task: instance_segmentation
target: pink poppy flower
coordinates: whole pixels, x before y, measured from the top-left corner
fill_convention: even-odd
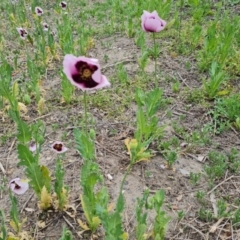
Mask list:
[[[144,10],[142,15],[141,17],[141,21],[142,29],[146,32],[158,32],[162,31],[165,27],[166,25],[166,21],[163,20],[159,17],[157,12],[155,11],[154,11],[151,13],[148,12]]]
[[[27,37],[28,33],[25,29],[21,28],[16,28],[19,34],[21,39],[23,39],[23,40]]]
[[[67,148],[66,148],[62,142],[58,141],[54,142],[51,146],[52,150],[56,152],[57,153],[63,153],[67,151],[69,149]]]
[[[66,10],[67,8],[67,3],[65,1],[61,1],[59,5],[63,10]]]
[[[13,192],[19,195],[22,195],[23,194],[28,190],[29,186],[28,182],[19,178],[14,178],[16,179],[12,179],[9,184],[9,186]]]
[[[31,152],[35,152],[37,148],[37,147],[36,143],[32,142],[29,144],[29,149]]]
[[[43,15],[44,12],[43,12],[42,8],[38,7],[35,7],[35,12],[37,16],[39,16]]]
[[[77,57],[76,57],[70,54],[68,54],[64,57],[63,66],[63,71],[72,84],[84,91],[98,89],[100,89],[104,87],[109,87],[110,85],[109,81],[107,79],[104,75],[102,75],[100,70],[100,66],[97,59],[82,57],[83,56]]]
[[[49,27],[47,23],[43,23],[43,29],[44,31],[48,31],[49,29]]]

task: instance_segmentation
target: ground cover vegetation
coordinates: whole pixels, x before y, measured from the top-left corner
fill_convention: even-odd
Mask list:
[[[147,0],[89,0],[48,1],[32,0],[2,0],[0,4],[0,119],[0,240],[56,239],[67,240],[73,239],[136,240],[152,239],[156,240],[171,239],[240,239],[240,96],[239,92],[240,68],[240,0]]]

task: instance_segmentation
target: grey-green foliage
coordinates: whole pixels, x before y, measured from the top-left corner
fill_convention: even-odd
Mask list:
[[[231,121],[231,122],[235,122],[237,118],[240,118],[240,95],[238,94],[234,94],[232,95],[227,97],[216,99],[215,104],[214,110],[224,119],[225,118]]]
[[[109,212],[107,208],[99,204],[98,204],[96,209],[99,217],[100,217],[102,225],[103,225],[105,232],[105,240],[120,240],[124,239],[122,237],[124,233],[123,228],[122,211],[123,213],[124,207],[124,198],[122,193],[120,193],[118,198],[115,211],[111,212]]]
[[[58,240],[72,240],[73,238],[72,234],[70,230],[68,230],[64,227],[63,229],[61,238]]]
[[[7,240],[7,231],[5,222],[5,218],[4,214],[2,210],[0,210],[0,227],[1,225],[0,230],[0,240]]]
[[[17,204],[17,198],[14,196],[13,196],[11,191],[9,191],[10,201],[11,202],[10,217],[11,221],[14,223],[15,229],[17,232],[18,234],[20,231],[20,222],[18,209]]]
[[[156,114],[160,107],[161,107],[165,104],[165,100],[163,98],[163,93],[162,89],[157,88],[145,94],[141,89],[137,89],[135,99],[137,103],[138,107],[137,114],[137,129],[135,134],[135,138],[137,139],[139,143],[144,143],[148,144],[156,138],[157,138],[162,135],[163,131],[163,127],[159,127],[158,124],[158,118]]]
[[[165,210],[164,212],[162,209],[165,197],[164,190],[159,190],[150,200],[148,204],[148,208],[150,209],[154,209],[156,213],[156,216],[154,220],[153,227],[153,234],[154,240],[164,240],[167,226],[171,218],[166,216]]]
[[[84,160],[94,160],[95,158],[95,154],[94,143],[93,139],[92,139],[85,133],[84,132],[77,129],[74,130],[74,135],[77,146],[77,149]]]
[[[29,183],[34,190],[36,194],[40,197],[41,191],[44,186],[45,186],[48,191],[49,192],[50,192],[51,186],[51,178],[48,171],[46,167],[40,166],[38,162],[39,158],[38,154],[35,155],[30,151],[28,146],[22,144],[18,144],[17,148],[18,152],[18,157],[20,161],[18,165],[26,167],[25,168],[25,172],[30,181]]]
[[[145,240],[145,236],[147,228],[147,212],[144,211],[147,205],[147,200],[149,196],[149,190],[145,190],[141,199],[137,198],[136,215],[137,224],[136,229],[136,239],[139,240]]]
[[[220,90],[220,88],[224,81],[228,80],[227,79],[226,73],[223,71],[221,67],[217,62],[213,61],[211,65],[211,67],[209,71],[209,79],[207,80],[208,81],[204,80],[204,86],[205,94],[206,94],[208,98],[212,99],[216,97],[217,94]]]
[[[211,180],[222,177],[224,175],[227,168],[226,160],[227,160],[226,156],[224,154],[214,151],[210,151],[208,155],[209,159],[209,165],[205,165],[204,169],[208,176]]]

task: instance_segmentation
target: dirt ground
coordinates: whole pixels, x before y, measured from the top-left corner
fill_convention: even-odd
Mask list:
[[[154,142],[150,147],[155,155],[149,162],[142,162],[134,166],[124,185],[124,194],[126,205],[123,216],[125,229],[129,234],[129,239],[134,240],[134,219],[136,199],[141,196],[145,189],[149,187],[151,195],[160,189],[165,189],[165,200],[164,209],[171,218],[166,235],[167,240],[190,240],[240,239],[240,229],[233,229],[230,218],[223,218],[216,226],[216,230],[211,229],[219,221],[215,219],[209,222],[199,220],[198,212],[202,205],[196,200],[196,192],[200,190],[207,192],[205,199],[209,208],[213,210],[214,205],[211,201],[211,192],[207,180],[204,176],[203,168],[208,162],[207,156],[210,150],[214,150],[228,153],[233,146],[240,151],[240,138],[239,133],[230,128],[219,135],[211,136],[211,145],[192,144],[182,147],[186,141],[185,137],[175,131],[172,123],[176,122],[177,126],[183,128],[189,135],[211,120],[205,106],[186,100],[186,94],[200,87],[202,83],[196,70],[196,62],[194,57],[174,56],[164,47],[158,60],[159,80],[159,86],[163,89],[165,97],[171,99],[170,103],[158,113],[159,125],[166,125],[163,139],[167,140],[174,136],[179,140],[178,153],[178,158],[172,169],[166,168],[166,163],[158,148],[159,142]],[[24,228],[33,234],[34,239],[59,239],[64,225],[72,231],[75,239],[103,239],[103,231],[101,227],[92,235],[88,232],[81,232],[77,219],[85,220],[79,198],[81,188],[79,183],[80,171],[83,161],[76,150],[73,135],[73,129],[77,127],[78,119],[83,117],[83,104],[74,102],[70,107],[60,103],[60,79],[52,74],[50,70],[43,84],[43,88],[47,93],[46,97],[48,109],[42,116],[38,116],[36,108],[32,105],[25,117],[30,122],[40,119],[44,121],[47,127],[45,142],[42,149],[40,163],[47,166],[54,173],[56,157],[51,151],[50,146],[54,141],[62,139],[63,132],[65,132],[65,142],[68,148],[64,164],[65,174],[65,183],[70,189],[70,204],[76,208],[76,215],[73,219],[65,213],[49,211],[40,213],[37,206],[37,200],[30,188],[26,194],[17,197],[21,218],[28,217]],[[119,115],[109,116],[108,105],[100,109],[92,104],[89,110],[96,123],[96,159],[105,178],[105,183],[111,197],[111,202],[115,202],[119,192],[121,181],[130,160],[124,145],[124,139],[133,136],[135,125],[136,107],[134,103],[120,110]],[[140,52],[134,43],[134,39],[130,39],[124,34],[117,33],[118,34],[100,40],[106,42],[111,42],[111,47],[104,47],[100,41],[95,41],[95,47],[89,51],[89,56],[97,56],[102,66],[102,71],[109,79],[114,78],[115,68],[118,64],[123,64],[130,78],[134,82],[135,75],[139,70],[137,62]],[[5,143],[0,146],[0,160],[6,172],[6,178],[7,182],[16,177],[24,176],[24,169],[17,166],[18,160],[16,152],[16,137],[10,137]],[[239,198],[240,190],[240,175],[230,175],[227,171],[225,177],[216,182],[216,199],[228,197],[232,199]],[[10,205],[7,190],[0,189],[0,206],[9,220],[9,213]],[[6,117],[2,116],[0,127],[0,135],[3,136],[14,132],[13,123]],[[112,112],[119,112],[116,104],[118,97],[114,90],[119,84],[113,80],[111,88],[102,90],[102,94],[109,94],[114,99],[114,103],[111,107]],[[165,80],[173,76],[177,77],[181,83],[180,94],[172,92],[171,83]],[[196,186],[190,183],[189,172],[203,173],[202,177]],[[146,69],[147,73],[152,74],[154,70],[152,59]],[[149,227],[153,223],[154,213],[150,212],[148,217]],[[184,218],[179,221],[177,212],[183,210],[185,214]],[[41,219],[47,224],[42,228],[35,224]],[[76,89],[75,93],[76,97],[82,96],[82,92]],[[103,62],[105,53],[109,58],[108,63]],[[0,171],[0,180],[3,181],[4,174]],[[58,124],[58,129],[53,129],[52,124]],[[96,93],[91,93],[89,98],[93,99]],[[108,179],[107,174],[113,176],[112,180]],[[186,63],[190,63],[190,68],[186,69]],[[148,89],[153,88],[150,80]],[[169,110],[172,112],[171,117],[167,114]],[[62,64],[60,60],[56,65]]]

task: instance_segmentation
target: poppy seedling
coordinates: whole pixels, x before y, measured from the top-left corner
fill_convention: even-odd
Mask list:
[[[19,34],[21,39],[25,40],[28,34],[27,30],[24,29],[20,27],[21,28],[16,28]]]
[[[59,153],[63,153],[67,151],[69,149],[67,148],[66,148],[62,142],[58,141],[54,142],[51,146],[51,148],[54,152]]]
[[[13,192],[19,195],[22,195],[23,194],[28,190],[29,186],[28,182],[25,180],[23,180],[19,178],[14,178],[16,179],[12,179],[9,184],[9,186]]]

